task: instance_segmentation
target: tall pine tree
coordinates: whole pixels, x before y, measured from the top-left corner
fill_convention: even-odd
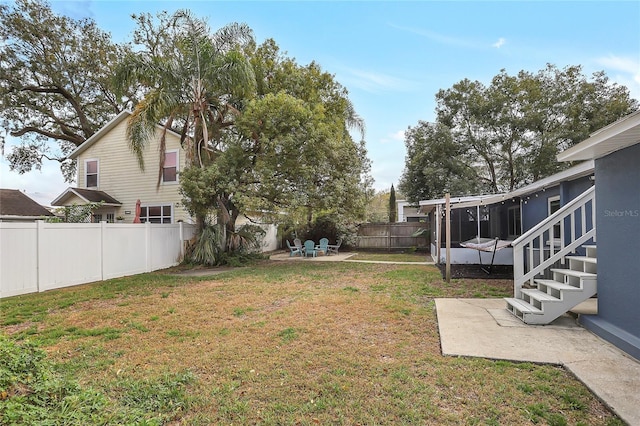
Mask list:
[[[392,223],[396,222],[396,197],[395,190],[393,185],[392,183],[390,191],[389,204],[389,222]]]

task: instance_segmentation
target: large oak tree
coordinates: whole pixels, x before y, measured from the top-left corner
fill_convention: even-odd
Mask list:
[[[446,189],[456,195],[484,192],[492,193],[512,190],[557,172],[570,165],[556,162],[556,155],[561,151],[587,138],[589,134],[636,110],[639,104],[630,96],[627,88],[611,82],[603,72],[596,72],[589,78],[583,74],[580,66],[573,66],[562,69],[550,65],[534,74],[523,70],[513,77],[502,70],[487,86],[478,81],[462,80],[449,89],[439,91],[437,95],[437,119],[435,124],[420,123],[406,133],[407,158],[400,188],[413,202],[425,197],[440,197]]]
[[[65,16],[55,15],[47,3],[33,0],[17,0],[13,5],[0,4],[0,119],[3,127],[12,136],[17,138],[21,143],[6,154],[11,169],[21,173],[40,168],[44,159],[60,161],[63,175],[69,183],[75,178],[75,164],[66,158],[70,152],[90,137],[124,107],[125,100],[115,97],[111,84],[113,67],[127,50],[126,46],[119,46],[112,43],[110,35],[98,28],[94,21],[87,19],[76,20]],[[0,135],[0,140],[4,152],[5,135]]]

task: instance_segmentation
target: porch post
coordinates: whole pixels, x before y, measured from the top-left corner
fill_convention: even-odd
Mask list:
[[[451,277],[451,273],[450,254],[451,244],[450,209],[450,194],[446,193],[445,199],[445,203],[446,207],[445,217],[446,225],[445,223],[446,233],[446,282],[450,284]]]

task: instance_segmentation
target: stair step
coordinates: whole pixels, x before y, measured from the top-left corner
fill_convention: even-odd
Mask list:
[[[560,273],[564,275],[577,277],[582,278],[596,278],[597,274],[578,271],[567,269],[563,269],[553,268],[549,270],[552,272],[556,272]]]
[[[539,314],[543,314],[543,311],[528,303],[520,299],[512,298],[505,298],[504,300],[510,305],[520,312],[523,313]]]
[[[560,302],[562,300],[558,298],[546,293],[536,289],[522,289],[521,292],[538,301]]]
[[[566,256],[566,259],[580,261],[587,263],[597,264],[597,258],[590,257],[584,256]]]
[[[581,291],[581,288],[566,284],[554,280],[546,279],[535,279],[534,282],[545,285],[546,287],[554,289],[560,291]]]

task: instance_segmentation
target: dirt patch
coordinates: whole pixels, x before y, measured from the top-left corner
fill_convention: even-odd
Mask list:
[[[488,265],[470,264],[451,264],[451,277],[457,279],[462,278],[485,279],[513,280],[513,266],[509,265],[494,265],[490,268]],[[446,266],[442,263],[437,265],[441,272],[444,279]]]

